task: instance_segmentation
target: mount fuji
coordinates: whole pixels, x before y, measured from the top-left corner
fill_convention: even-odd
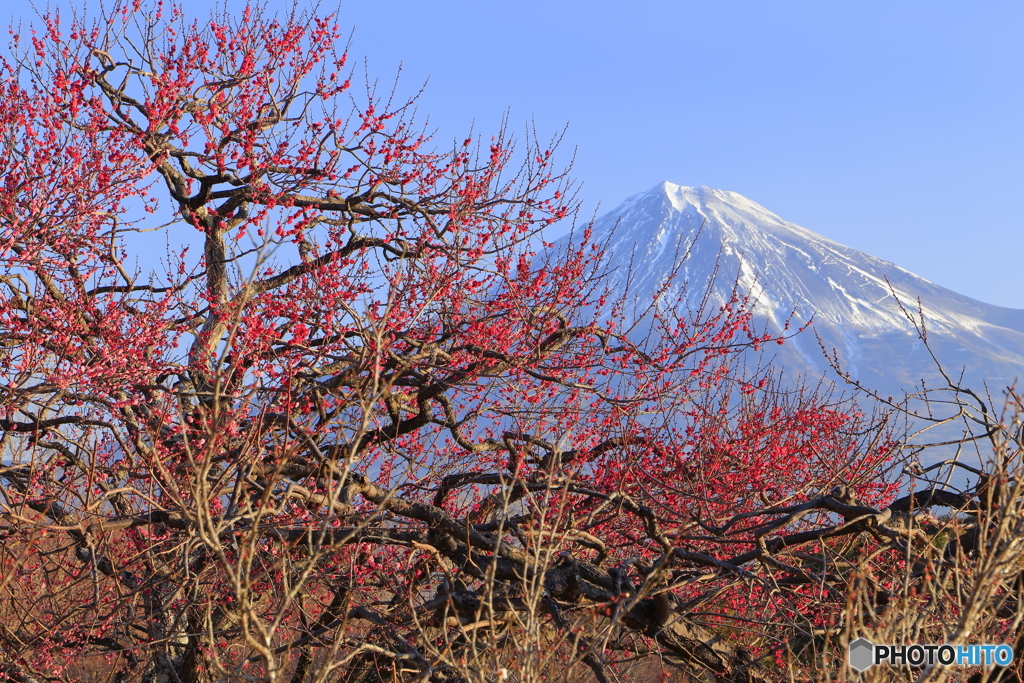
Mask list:
[[[901,306],[916,314],[919,300],[925,316],[929,344],[948,374],[977,391],[989,390],[995,395],[1024,375],[1024,311],[986,304],[943,288],[896,265],[848,247],[789,222],[737,193],[703,187],[687,187],[665,182],[632,197],[594,223],[595,238],[608,246],[604,266],[611,272],[608,281],[614,293],[628,291],[638,306],[648,303],[673,271],[678,273],[659,300],[658,306],[697,304],[711,282],[710,299],[717,306],[730,299],[734,286],[753,300],[757,324],[771,332],[780,332],[791,315],[796,328],[813,319],[812,327],[779,347],[775,362],[790,377],[801,375],[812,381],[831,371],[820,346],[835,354],[842,368],[854,379],[882,395],[897,397],[920,386],[922,379],[931,387],[942,385],[938,370]]]

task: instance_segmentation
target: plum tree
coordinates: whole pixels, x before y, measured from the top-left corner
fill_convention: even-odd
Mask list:
[[[742,372],[733,359],[774,339],[752,331],[750,305],[740,292],[722,309],[652,313],[653,336],[634,340],[601,285],[602,253],[584,226],[567,250],[539,249],[542,229],[575,215],[572,186],[549,146],[529,135],[518,147],[507,131],[446,146],[434,141],[414,122],[412,101],[352,87],[336,17],[293,12],[279,19],[259,7],[193,22],[174,7],[118,1],[96,20],[45,15],[36,32],[14,36],[13,57],[2,63],[0,214],[2,389],[0,405],[1,675],[13,680],[521,681],[599,679],[653,665],[696,680],[774,680],[783,661],[840,629],[858,552],[901,553],[908,543],[886,520],[921,499],[891,500],[897,488],[883,476],[895,442],[852,404],[809,391],[784,392],[767,372]]]

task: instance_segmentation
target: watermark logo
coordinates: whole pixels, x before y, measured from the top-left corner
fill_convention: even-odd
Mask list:
[[[957,645],[943,644],[875,645],[863,637],[849,643],[849,665],[856,670],[862,672],[873,666],[885,664],[899,666],[906,665],[914,667],[933,665],[948,666],[1006,666],[1013,662],[1014,651],[1009,645]]]

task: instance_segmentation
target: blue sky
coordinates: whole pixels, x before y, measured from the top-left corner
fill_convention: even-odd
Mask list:
[[[352,56],[368,59],[370,72],[388,85],[402,64],[400,91],[408,95],[430,80],[419,104],[444,142],[463,135],[472,124],[482,134],[495,130],[507,110],[513,131],[532,121],[543,137],[569,126],[563,145],[564,159],[576,152],[575,177],[582,181],[585,217],[663,180],[737,191],[791,221],[846,244],[894,262],[937,283],[990,303],[1024,309],[1024,212],[1024,2],[862,1],[847,3],[737,0],[689,1],[519,0],[514,3],[460,0],[342,0],[341,24],[355,28]],[[6,0],[0,17],[31,17],[26,0]],[[187,0],[187,11],[205,13],[212,3]]]

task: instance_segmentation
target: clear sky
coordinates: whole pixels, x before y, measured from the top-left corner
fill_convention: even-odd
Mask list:
[[[575,176],[582,181],[586,216],[665,180],[737,191],[785,218],[838,241],[896,263],[943,286],[990,303],[1024,309],[1024,127],[1024,3],[1019,1],[861,0],[854,2],[727,0],[620,0],[529,0],[341,0],[341,23],[355,29],[351,55],[368,59],[370,72],[389,84],[402,64],[400,92],[413,93],[429,78],[419,109],[438,128],[441,141],[463,136],[471,125],[484,134],[495,130],[507,110],[514,131],[533,121],[541,135],[556,133],[568,124],[563,159],[576,150]],[[12,18],[32,16],[28,0],[4,0],[0,13]],[[187,0],[187,11],[205,13],[213,3]],[[337,7],[333,1],[320,3],[325,12]]]

